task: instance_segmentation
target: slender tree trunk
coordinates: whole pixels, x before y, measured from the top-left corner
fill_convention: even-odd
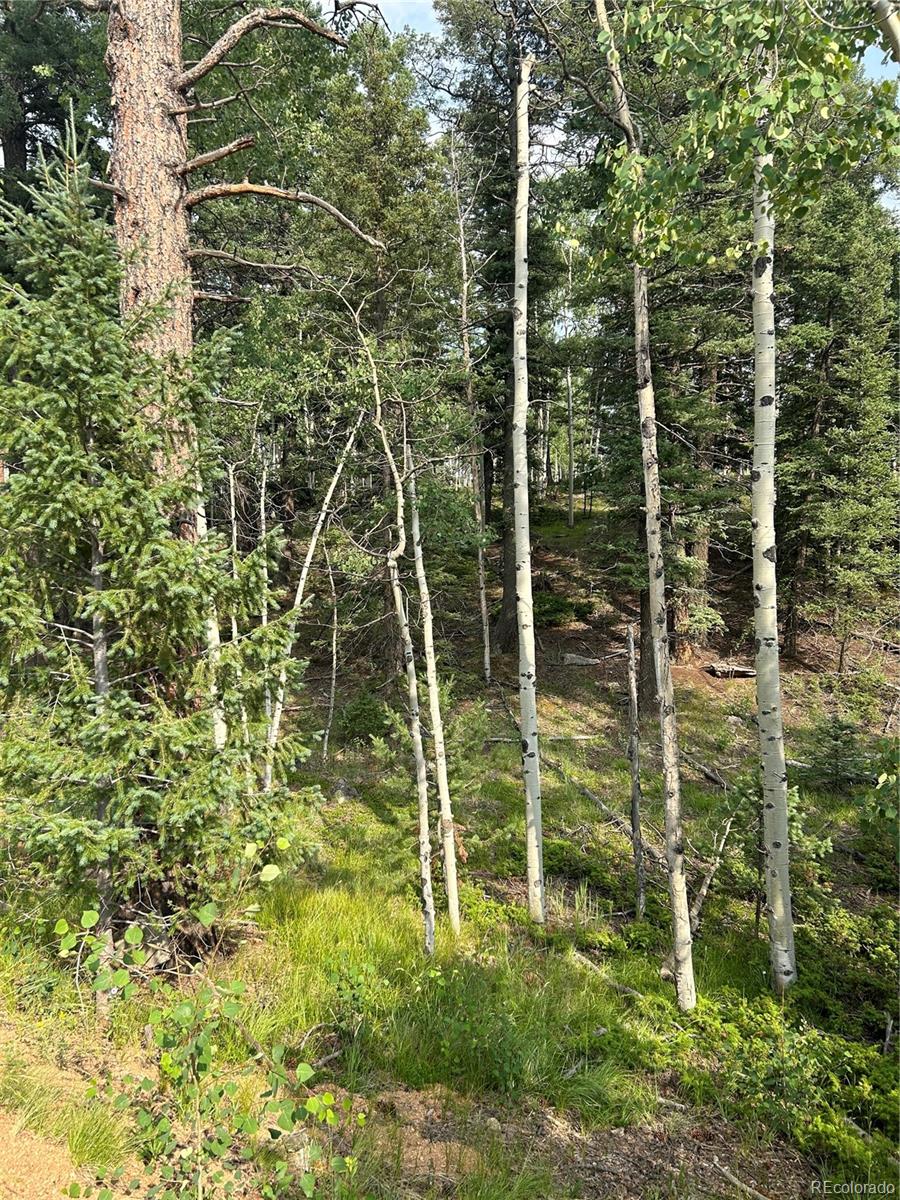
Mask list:
[[[323,549],[328,575],[332,606],[331,657],[331,671],[327,719],[323,735],[321,755],[323,764],[327,761],[330,735],[333,722],[335,707],[338,657],[338,643],[339,623],[338,600],[331,560],[328,551],[327,544],[323,544]]]
[[[479,604],[482,633],[482,667],[485,684],[490,685],[492,678],[490,616],[487,589],[486,559],[485,548],[486,527],[482,497],[481,457],[477,452],[477,444],[475,449],[475,509],[476,523],[480,538],[477,550],[477,569],[479,596]]]
[[[110,687],[108,660],[108,633],[102,613],[95,611],[92,616],[92,631],[91,638],[95,697],[97,701],[97,715],[101,717],[109,701]],[[108,859],[99,866],[96,873],[99,915],[97,934],[104,943],[100,954],[101,968],[110,962],[114,953],[113,922],[115,914],[115,904],[112,892],[110,866]],[[104,590],[103,563],[103,548],[96,530],[91,529],[91,583],[93,591],[98,594]],[[108,795],[111,781],[104,781],[97,789],[96,818],[101,827],[106,827]],[[104,1022],[108,1017],[109,995],[107,991],[97,991],[95,1001],[95,1009],[99,1019]]]
[[[268,471],[268,452],[262,452],[262,464],[260,482],[259,515],[260,541],[264,547],[267,537],[267,493]],[[268,625],[268,596],[269,590],[268,557],[264,552],[262,564],[262,583],[260,599],[260,626],[264,631]],[[264,666],[264,709],[267,721],[271,719],[272,705],[268,662]],[[262,451],[262,441],[260,447]]]
[[[515,538],[515,499],[513,452],[513,410],[511,405],[504,415],[503,504],[503,531],[501,553],[502,594],[500,611],[494,628],[494,643],[497,649],[504,653],[510,652],[517,644],[516,559]]]
[[[771,155],[757,155],[754,173],[754,242],[760,249],[754,264],[753,292],[754,360],[754,446],[752,484],[753,581],[756,646],[756,688],[763,796],[766,896],[772,983],[777,994],[782,995],[796,980],[796,968],[789,874],[789,847],[786,767],[783,735],[777,613],[775,510],[776,351],[774,292],[774,217],[766,176],[772,162]]]
[[[474,394],[474,381],[469,328],[469,309],[470,277],[464,213],[462,205],[454,142],[451,138],[450,148],[456,204],[461,277],[460,302],[460,326],[467,409],[477,429],[471,445],[474,505],[479,541],[477,552],[477,568],[483,651],[483,672],[486,685],[491,683],[491,654],[490,621],[487,594],[485,551],[484,543],[486,527],[485,512],[485,493],[483,469],[485,454]]]
[[[455,836],[455,831],[448,777],[446,752],[437,666],[434,644],[432,609],[422,546],[416,483],[416,467],[407,443],[406,450],[407,489],[410,507],[410,522],[416,578],[420,602],[427,685],[435,766],[435,773],[440,809],[440,826],[444,871],[444,879],[451,927],[454,933],[459,933],[460,925]]]
[[[696,996],[692,959],[692,944],[684,862],[684,840],[681,811],[679,755],[674,691],[669,653],[655,407],[651,367],[647,280],[647,270],[636,263],[634,270],[636,351],[638,370],[638,396],[646,502],[646,520],[649,573],[649,601],[662,749],[665,814],[665,831],[674,945],[674,974],[679,1007],[688,1011],[696,1005]]]
[[[568,466],[567,471],[567,523],[569,528],[574,527],[574,489],[575,467],[574,432],[573,385],[571,363],[567,361],[565,377],[566,383],[567,445]],[[565,333],[567,340],[571,334],[572,288],[573,248],[569,246],[566,253],[567,275]]]
[[[429,956],[434,950],[435,915],[431,874],[431,852],[427,779],[427,767],[422,738],[415,657],[409,624],[407,607],[404,603],[398,564],[406,549],[405,502],[403,484],[384,424],[378,368],[360,325],[358,311],[354,316],[358,337],[370,370],[375,408],[373,420],[381,439],[387,470],[392,481],[396,508],[395,522],[397,533],[397,543],[388,549],[387,560],[389,577],[402,646],[404,667],[407,681],[410,733],[414,752],[418,806],[419,857],[425,952]]]
[[[627,631],[627,662],[629,705],[629,729],[628,754],[631,776],[631,827],[635,878],[636,918],[642,920],[645,910],[645,876],[643,860],[643,843],[641,831],[641,809],[642,797],[640,777],[640,729],[638,707],[637,675],[633,626],[629,625]]]
[[[642,718],[658,710],[656,678],[653,649],[653,636],[649,588],[643,588],[640,592],[640,624],[639,633],[640,645],[639,668],[639,712]],[[646,554],[645,529],[642,529],[641,543]]]
[[[427,775],[427,767],[422,738],[416,669],[407,609],[404,603],[397,560],[391,550],[388,559],[389,575],[403,650],[408,694],[408,719],[414,754],[418,805],[418,836],[422,909],[424,930],[424,950],[427,956],[433,954],[435,943],[435,913],[431,873],[431,853]],[[458,914],[455,928],[458,932]]]
[[[229,511],[231,535],[231,548],[232,578],[237,582],[238,576],[238,526],[237,521],[234,466],[229,461],[227,468],[229,491]],[[240,716],[243,746],[248,749],[250,742],[249,725],[243,694],[240,695]],[[239,631],[236,613],[233,608],[230,616],[232,645],[236,651],[239,639]],[[235,677],[240,690],[242,682],[242,670],[238,659],[235,668]]]
[[[574,491],[575,469],[574,440],[573,389],[571,366],[566,367],[567,424],[568,458],[567,505],[567,523],[569,528],[574,527],[575,520],[574,516],[575,506]]]
[[[513,338],[514,397],[511,436],[515,546],[515,586],[519,655],[520,726],[526,813],[526,857],[529,913],[536,922],[543,922],[545,915],[542,839],[541,792],[536,681],[536,662],[532,589],[527,445],[528,390],[527,332],[528,314],[528,232],[530,177],[529,164],[529,111],[530,77],[533,60],[530,56],[522,60],[516,92],[516,152],[517,178],[514,235],[515,251]]]
[[[221,695],[219,676],[221,661],[221,636],[216,612],[213,605],[209,604],[205,625],[207,656],[209,664],[210,678],[211,715],[213,735],[213,745],[218,752],[224,749],[228,738],[228,727]],[[205,509],[201,500],[195,515],[195,525],[197,541],[207,536]]]
[[[287,665],[292,651],[296,624],[304,602],[306,586],[312,562],[321,532],[331,509],[331,501],[351,452],[364,415],[364,410],[360,410],[351,430],[327,489],[312,532],[298,582],[290,615],[288,621],[282,663],[278,677],[271,719],[268,726],[262,790],[266,793],[271,791],[273,783],[274,759],[282,721],[287,680]]]
[[[674,690],[672,679],[667,624],[661,502],[655,404],[650,347],[648,272],[640,263],[640,232],[636,225],[633,237],[636,261],[633,269],[636,373],[645,496],[650,615],[659,712],[663,773],[666,853],[673,932],[673,970],[679,1008],[690,1011],[697,1004],[692,959],[692,941],[684,862],[684,839],[681,810],[679,757]],[[596,21],[608,38],[607,62],[616,118],[625,132],[628,154],[639,155],[640,141],[631,116],[620,64],[604,0],[595,0]]]
[[[483,453],[481,478],[483,483],[484,509],[484,527],[490,526],[493,514],[494,457],[489,449],[485,449]]]

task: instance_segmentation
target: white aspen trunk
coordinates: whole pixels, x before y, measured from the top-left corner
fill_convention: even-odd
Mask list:
[[[211,710],[214,748],[218,751],[223,750],[227,742],[228,729],[218,685],[218,675],[221,658],[221,639],[217,616],[214,608],[211,604],[205,623],[206,645],[211,677],[210,684]],[[205,507],[198,485],[196,507],[193,524],[196,540],[201,541],[207,536],[208,528]]]
[[[765,175],[773,160],[769,154],[757,155],[754,166],[753,235],[757,250],[753,275],[754,381],[754,441],[752,489],[753,590],[756,657],[756,688],[762,783],[766,897],[772,983],[777,994],[783,995],[796,979],[796,968],[789,873],[789,846],[786,767],[783,736],[777,612],[775,512],[776,354],[774,290],[774,216]]]
[[[896,62],[900,64],[900,18],[895,0],[872,0],[876,22],[880,28],[892,56]]]
[[[436,779],[440,810],[440,826],[443,855],[444,879],[451,927],[454,933],[459,933],[460,921],[454,824],[448,778],[445,743],[433,633],[433,616],[422,547],[414,462],[407,442],[405,449],[407,484],[410,508],[410,521],[416,577],[420,601],[424,650]]]
[[[696,994],[692,958],[692,941],[684,862],[684,839],[681,810],[679,756],[675,702],[668,637],[655,401],[650,348],[648,272],[638,261],[641,247],[640,227],[635,223],[633,242],[635,251],[634,282],[635,355],[645,497],[650,610],[659,713],[663,773],[666,851],[670,905],[673,929],[673,970],[678,1006],[685,1011],[695,1008]],[[604,0],[595,0],[596,21],[608,36],[607,62],[616,119],[624,129],[628,151],[633,156],[640,152],[639,136],[632,120],[620,64]]]
[[[403,485],[384,425],[378,369],[360,324],[358,310],[353,315],[359,340],[369,366],[375,403],[374,424],[380,435],[388,471],[395,492],[397,541],[387,554],[388,578],[399,629],[408,691],[409,725],[414,752],[418,806],[418,831],[420,872],[425,954],[433,953],[435,917],[431,873],[431,852],[427,779],[427,767],[422,740],[417,678],[414,651],[400,580],[398,563],[406,548],[405,504]]]
[[[322,502],[303,563],[288,623],[284,654],[278,677],[272,714],[267,731],[265,760],[263,771],[263,792],[268,793],[272,789],[275,753],[283,715],[287,676],[287,666],[293,645],[296,623],[303,605],[306,586],[311,565],[322,529],[330,511],[331,501],[351,452],[365,412],[361,409],[351,430]]]
[[[418,833],[421,891],[424,934],[424,951],[427,956],[433,954],[435,943],[435,914],[431,873],[431,852],[427,779],[427,767],[422,738],[416,669],[407,611],[403,598],[396,555],[392,549],[388,557],[389,580],[402,642],[408,691],[409,725],[414,753],[418,807]]]
[[[236,582],[238,575],[237,561],[238,547],[234,465],[228,462],[227,470],[229,489],[229,510],[231,533],[231,545],[232,577]],[[245,747],[249,747],[250,742],[249,727],[245,703],[241,694],[240,715],[243,743]],[[232,610],[230,618],[232,641],[236,654],[239,638],[239,633],[236,613]],[[239,659],[235,666],[235,677],[240,688],[242,680],[242,673]]]
[[[627,663],[629,710],[629,726],[628,755],[631,777],[631,828],[635,879],[636,919],[642,919],[645,912],[645,873],[643,861],[643,841],[641,831],[641,810],[642,796],[640,778],[640,733],[637,678],[634,633],[633,626],[629,624],[627,631]]]
[[[574,527],[574,508],[575,504],[574,495],[575,464],[574,445],[573,385],[571,367],[567,365],[566,372],[567,418],[567,428],[568,446],[567,523],[569,528]]]
[[[645,490],[649,591],[653,652],[659,710],[664,792],[666,850],[673,929],[675,983],[679,1007],[686,1011],[696,1007],[696,995],[692,959],[692,941],[684,862],[684,839],[681,810],[679,756],[675,702],[668,638],[660,491],[654,393],[651,368],[647,278],[646,268],[635,264],[635,319],[638,380],[638,403],[641,426],[643,467]]]
[[[338,655],[338,599],[334,579],[334,575],[326,543],[323,547],[328,574],[332,603],[331,665],[331,672],[328,711],[322,746],[322,762],[327,762],[329,740],[334,717],[335,705]]]
[[[528,393],[527,331],[528,307],[528,230],[530,179],[529,98],[533,57],[528,56],[521,63],[516,91],[516,189],[514,222],[513,401],[511,446],[513,462],[513,492],[516,604],[519,656],[519,691],[521,744],[526,816],[526,860],[529,914],[536,922],[543,923],[545,917],[540,770],[536,681],[536,664],[532,588],[527,441]]]
[[[567,475],[567,524],[569,528],[574,527],[574,489],[575,467],[574,432],[573,391],[571,364],[567,362],[566,369],[567,429],[568,470]],[[567,266],[567,287],[565,332],[567,339],[571,334],[572,278],[572,271],[574,250],[570,245],[566,256]]]
[[[425,954],[433,953],[435,919],[431,871],[431,852],[427,782],[427,766],[422,742],[418,690],[414,652],[400,580],[398,563],[406,548],[405,504],[403,485],[384,425],[378,368],[360,322],[359,311],[349,307],[362,351],[369,367],[375,408],[373,422],[380,435],[388,474],[393,484],[396,506],[397,543],[387,554],[388,580],[399,628],[409,701],[409,723],[414,752],[418,803],[418,837]]]
[[[462,207],[454,142],[451,137],[450,149],[457,214],[458,239],[461,271],[460,314],[461,339],[467,408],[478,428],[478,415],[475,408],[473,371],[469,328],[469,302],[470,284],[469,263],[465,227],[465,215]],[[490,618],[487,591],[485,554],[483,542],[486,528],[484,508],[483,447],[479,431],[472,441],[474,509],[480,538],[477,553],[477,566],[483,654],[483,672],[486,685],[491,683],[491,659]]]
[[[91,638],[94,684],[94,694],[97,700],[98,716],[104,710],[109,700],[110,688],[108,662],[108,634],[102,615],[95,611],[92,617],[92,634]],[[113,957],[114,943],[112,926],[115,905],[112,899],[109,860],[99,866],[96,877],[99,903],[99,919],[97,933],[104,943],[100,955],[100,967],[107,965]],[[103,566],[103,549],[96,531],[91,529],[91,582],[93,590],[98,593],[104,591]],[[95,996],[95,1010],[100,1021],[105,1023],[108,1017],[109,995],[108,991],[96,991]],[[107,808],[105,788],[100,787],[96,813],[97,821],[103,827],[106,822]]]
[[[268,463],[268,456],[263,453],[260,486],[259,516],[260,526],[260,540],[264,545],[267,535],[267,515],[266,511],[267,497]],[[268,594],[269,582],[267,557],[264,557],[262,569],[262,583],[260,617],[260,623],[262,630],[268,626]],[[271,720],[271,694],[269,681],[268,664],[264,668],[264,708],[267,721]]]
[[[479,438],[474,448],[477,461],[474,490],[476,523],[480,537],[477,553],[477,566],[480,614],[482,633],[482,667],[485,684],[490,685],[492,677],[490,627],[490,616],[487,589],[486,558],[483,542],[486,530],[484,511],[482,453]]]

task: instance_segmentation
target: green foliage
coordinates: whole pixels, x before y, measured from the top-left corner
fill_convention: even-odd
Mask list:
[[[851,1043],[838,1035],[825,1034],[802,1020],[792,1022],[773,999],[765,997],[751,1001],[737,1000],[720,1009],[702,1001],[694,1023],[699,1046],[714,1048],[720,1066],[710,1074],[694,1067],[682,1068],[683,1083],[698,1100],[717,1100],[729,1112],[759,1121],[768,1129],[788,1134],[806,1151],[827,1156],[864,1176],[886,1172],[897,1133],[897,1088],[892,1063],[874,1047]]]
[[[575,613],[573,601],[566,596],[544,590],[534,592],[534,623],[537,628],[548,628],[564,626],[570,623],[574,619]]]
[[[341,704],[336,717],[337,730],[342,740],[349,742],[360,742],[364,744],[373,738],[383,737],[387,728],[389,719],[384,700],[370,691],[364,690]]]
[[[170,1200],[202,1186],[206,1195],[225,1197],[250,1184],[267,1200],[296,1195],[351,1200],[358,1195],[352,1182],[358,1162],[350,1152],[341,1153],[345,1132],[365,1123],[362,1114],[352,1115],[352,1101],[337,1101],[331,1093],[313,1094],[305,1086],[315,1072],[306,1062],[287,1067],[284,1046],[274,1046],[270,1053],[247,1051],[246,1066],[238,1076],[227,1069],[220,1054],[223,1041],[242,1029],[242,983],[201,983],[191,992],[155,981],[150,985],[156,1002],[148,1017],[158,1055],[158,1077],[127,1077],[112,1102],[116,1109],[132,1112],[150,1180],[138,1191],[150,1200]],[[266,1082],[261,1088],[258,1077],[262,1068]]]
[[[247,784],[250,757],[260,747],[262,699],[258,673],[270,655],[265,640],[223,649],[219,664],[203,651],[212,614],[255,611],[260,585],[259,559],[251,556],[232,576],[217,538],[174,536],[196,508],[195,467],[184,461],[183,430],[194,431],[201,470],[208,464],[208,400],[222,348],[215,342],[189,364],[161,364],[144,352],[143,341],[160,315],[147,310],[123,320],[118,307],[119,265],[110,229],[92,212],[84,163],[72,156],[46,172],[28,212],[8,207],[0,213],[0,237],[17,264],[17,279],[3,284],[0,308],[0,458],[9,466],[9,481],[0,490],[0,516],[6,533],[0,553],[0,582],[6,601],[0,621],[0,673],[9,715],[0,747],[0,835],[5,853],[20,869],[5,878],[21,890],[91,890],[106,929],[119,906],[140,893],[142,906],[171,919],[200,896],[226,894],[246,840],[269,841],[276,816],[276,794],[259,798]],[[211,713],[219,698],[237,728],[239,711],[249,712],[249,746],[234,735],[221,753],[213,747]]]

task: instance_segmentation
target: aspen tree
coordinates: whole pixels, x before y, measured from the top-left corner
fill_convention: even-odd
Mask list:
[[[281,666],[279,670],[272,708],[272,714],[268,725],[262,789],[264,793],[271,791],[274,779],[274,760],[283,715],[287,683],[288,663],[292,649],[296,623],[304,603],[306,586],[318,542],[331,508],[331,502],[353,448],[364,414],[361,409],[350,431],[322,502],[310,538],[288,619]]]
[[[458,239],[460,259],[460,331],[467,410],[478,423],[474,395],[474,378],[469,327],[469,301],[471,282],[465,224],[466,215],[462,203],[455,145],[451,137],[450,148],[452,172],[457,214]],[[479,537],[477,552],[477,568],[482,639],[483,673],[486,685],[491,683],[491,653],[490,620],[487,590],[484,539],[486,531],[482,439],[479,431],[473,439],[472,446],[474,507]]]
[[[528,230],[530,179],[529,98],[533,56],[528,56],[521,61],[516,90],[516,191],[514,225],[513,398],[511,441],[513,469],[513,494],[517,630],[518,634],[519,670],[520,729],[526,816],[526,861],[529,913],[536,922],[545,920],[540,769],[536,680],[536,661],[532,589],[527,438],[528,394],[527,329],[528,317]]]
[[[629,721],[628,756],[631,778],[631,827],[635,880],[636,916],[641,920],[645,911],[645,874],[643,860],[643,841],[641,831],[641,809],[642,797],[640,777],[640,732],[637,675],[634,632],[633,626],[629,624],[627,631],[627,667],[629,710]]]
[[[440,826],[444,871],[444,881],[451,927],[454,933],[459,933],[460,921],[454,824],[448,778],[446,752],[434,642],[432,607],[423,554],[416,483],[416,468],[408,442],[405,443],[405,467],[410,510],[410,523],[416,579],[420,602],[425,663],[436,781],[440,808]],[[409,633],[407,620],[404,642]]]
[[[692,956],[692,943],[684,861],[684,839],[681,810],[679,757],[675,703],[668,637],[656,414],[650,347],[648,269],[640,263],[641,235],[639,222],[635,220],[633,238],[635,260],[633,269],[637,395],[640,421],[645,499],[650,612],[661,738],[665,816],[665,836],[674,949],[673,970],[679,1007],[688,1011],[697,1005]],[[623,131],[629,155],[640,155],[640,137],[631,115],[620,64],[604,0],[595,0],[596,21],[607,38],[606,60],[613,100],[613,118]]]
[[[393,486],[395,501],[396,543],[389,546],[387,556],[388,578],[401,643],[408,698],[408,721],[414,756],[418,813],[418,840],[425,955],[431,955],[434,950],[435,913],[431,872],[431,853],[427,767],[422,735],[415,657],[409,622],[408,606],[404,601],[398,564],[406,549],[405,499],[403,485],[384,422],[379,375],[376,363],[359,322],[359,313],[354,312],[357,333],[369,368],[374,400],[373,422],[381,439],[387,470]]]
[[[772,985],[781,996],[797,978],[789,874],[789,849],[787,779],[784,747],[778,635],[775,522],[776,346],[774,284],[774,214],[767,178],[772,165],[772,155],[764,151],[755,157],[753,192],[753,238],[758,251],[753,266],[754,394],[754,436],[752,486],[753,595],[756,656],[756,691],[762,784],[764,868]]]

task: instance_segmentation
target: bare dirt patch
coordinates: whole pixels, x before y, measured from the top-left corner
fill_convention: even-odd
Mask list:
[[[15,1117],[8,1113],[0,1112],[0,1200],[57,1200],[73,1179],[79,1178],[66,1149],[63,1145],[35,1135],[20,1125]]]

